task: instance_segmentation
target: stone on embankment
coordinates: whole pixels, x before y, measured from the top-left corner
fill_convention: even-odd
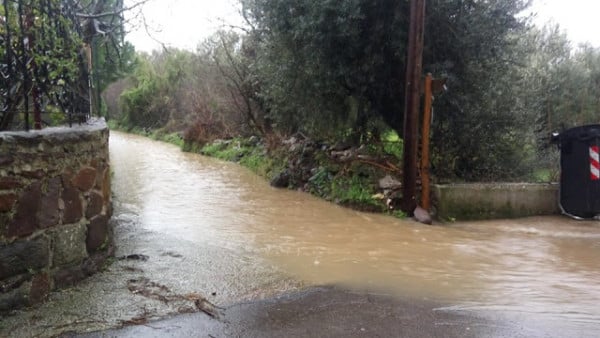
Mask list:
[[[394,178],[390,175],[386,175],[386,176],[379,180],[379,188],[385,190],[393,190],[401,188],[401,182]]]
[[[428,211],[424,209],[419,206],[417,206],[414,212],[414,217],[418,222],[431,225],[432,223],[432,218]]]
[[[273,177],[273,178],[270,182],[271,187],[282,188],[286,188],[289,186],[290,180],[290,174],[288,170],[283,170],[283,171]]]

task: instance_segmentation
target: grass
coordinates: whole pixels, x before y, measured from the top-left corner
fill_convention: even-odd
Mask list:
[[[276,156],[268,156],[262,145],[251,145],[243,139],[235,138],[229,141],[208,144],[203,147],[197,152],[204,155],[224,160],[236,162],[261,176],[269,179],[276,173],[285,166],[284,160]]]
[[[247,154],[250,150],[246,147],[242,147],[240,139],[235,139],[228,141],[230,143],[224,143],[224,142],[208,144],[201,148],[200,153],[204,155],[213,157],[224,160],[236,162]]]
[[[556,182],[558,179],[558,174],[555,170],[547,169],[538,169],[533,172],[533,182],[538,183]]]
[[[169,143],[177,146],[183,149],[184,147],[184,141],[179,132],[173,132],[169,133],[162,129],[147,130],[139,127],[128,127],[121,124],[116,120],[109,120],[107,123],[109,129],[122,131],[151,138],[151,139]]]
[[[349,177],[340,175],[336,176],[331,182],[331,198],[334,200],[339,202],[344,205],[363,207],[366,209],[381,209],[381,202],[373,197],[376,193],[375,187],[368,176],[361,176],[356,174]]]

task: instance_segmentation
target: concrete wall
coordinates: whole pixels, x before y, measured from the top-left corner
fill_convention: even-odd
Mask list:
[[[558,184],[497,183],[478,184],[467,184],[435,185],[433,190],[436,207],[436,217],[441,220],[448,220],[453,219],[460,220],[506,218],[523,217],[537,215],[547,215],[560,213],[558,205]]]
[[[109,157],[108,152],[108,129],[103,120],[97,120],[88,125],[69,128],[48,128],[41,131],[0,133],[0,312],[34,304],[44,300],[51,290],[68,286],[97,271],[112,252],[112,231],[109,225],[109,219],[111,214]]]

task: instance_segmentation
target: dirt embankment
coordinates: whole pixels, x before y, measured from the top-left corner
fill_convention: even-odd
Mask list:
[[[256,137],[244,139],[219,140],[195,150],[202,154],[240,163],[269,180],[274,187],[298,190],[310,193],[335,203],[361,211],[389,213],[399,217],[406,216],[397,208],[401,197],[401,185],[400,181],[402,173],[399,167],[402,142],[385,142],[366,144],[355,146],[343,143],[332,144],[312,140],[299,135],[282,140],[272,140],[264,141]],[[188,150],[196,148],[187,146]]]

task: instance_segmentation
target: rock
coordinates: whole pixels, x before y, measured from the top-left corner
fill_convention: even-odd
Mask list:
[[[53,267],[59,267],[82,262],[88,255],[86,248],[87,226],[84,224],[77,224],[70,226],[63,226],[52,232],[53,254]]]
[[[41,208],[38,215],[39,225],[40,228],[48,228],[57,225],[59,222],[59,195],[61,187],[61,178],[57,176],[58,177],[53,178],[48,181],[47,191],[42,198],[41,203]]]
[[[385,190],[395,190],[401,188],[402,184],[397,180],[390,175],[386,175],[385,177],[379,180],[379,188]]]
[[[29,304],[32,305],[40,303],[46,299],[51,289],[51,282],[49,277],[47,273],[42,273],[35,276],[32,281],[29,297]]]
[[[104,199],[102,195],[96,192],[92,192],[89,197],[86,209],[86,218],[90,219],[95,216],[100,214],[102,212],[104,203]]]
[[[342,141],[338,141],[332,148],[332,150],[337,151],[342,151],[350,149],[352,146],[350,143]]]
[[[386,201],[386,206],[391,210],[396,210],[400,209],[401,201],[402,203],[401,197],[388,197]]]
[[[419,206],[418,205],[414,211],[414,217],[418,222],[431,225],[432,223],[432,219],[428,211],[427,211]]]
[[[18,241],[9,245],[0,246],[0,280],[23,273],[28,272],[28,269],[40,269],[45,267],[49,264],[50,249],[49,242],[43,238],[39,238],[35,240],[25,241]]]
[[[20,196],[15,217],[13,221],[8,228],[7,235],[10,237],[22,237],[30,234],[34,232],[36,228],[37,218],[36,216],[41,204],[41,186],[40,182],[35,182],[30,185],[24,193]]]
[[[0,165],[5,166],[3,165],[8,165],[14,162],[14,158],[11,156],[7,154],[4,154],[0,155]]]
[[[12,193],[8,194],[4,194],[0,195],[0,212],[6,212],[11,211],[13,207],[17,200],[17,198],[16,194]]]
[[[332,151],[331,154],[332,157],[337,159],[340,161],[345,162],[351,159],[354,155],[352,149],[348,149],[350,150],[338,151]]]
[[[288,170],[284,170],[278,174],[270,181],[270,185],[273,187],[280,188],[286,188],[289,186],[290,180],[290,174]]]
[[[0,313],[12,310],[16,308],[22,307],[28,305],[28,298],[31,286],[31,282],[27,282],[22,284],[19,288],[12,290],[6,293],[0,293]]]
[[[8,190],[17,188],[21,187],[21,183],[17,178],[9,177],[0,177],[0,190]]]
[[[72,187],[64,187],[62,194],[62,199],[64,202],[63,220],[63,224],[67,224],[79,222],[83,215],[82,204],[79,192],[76,188]]]
[[[260,143],[260,139],[256,136],[251,136],[246,142],[248,146],[256,146]]]
[[[21,172],[21,176],[28,178],[37,179],[41,179],[46,175],[44,171],[42,169],[38,169],[38,170],[25,171]]]
[[[104,177],[103,181],[104,183],[101,190],[102,190],[102,194],[104,198],[104,203],[106,204],[110,204],[111,192],[111,182],[110,171],[107,167],[105,170]]]
[[[291,145],[296,143],[299,141],[296,139],[297,138],[293,136],[288,139],[281,142],[286,145]]]
[[[91,167],[83,167],[71,181],[73,185],[82,191],[88,191],[95,185],[96,181],[96,175],[97,173],[95,168]]]
[[[86,245],[88,252],[92,252],[100,249],[107,239],[108,231],[108,219],[104,216],[100,215],[91,220],[87,228],[87,232]]]
[[[99,252],[92,255],[83,262],[82,266],[82,270],[85,275],[89,276],[101,270],[105,262],[107,257],[107,253],[103,252]]]
[[[86,277],[82,267],[78,266],[74,266],[66,268],[60,270],[55,274],[54,279],[55,287],[60,289],[72,286],[76,283],[82,280]]]

